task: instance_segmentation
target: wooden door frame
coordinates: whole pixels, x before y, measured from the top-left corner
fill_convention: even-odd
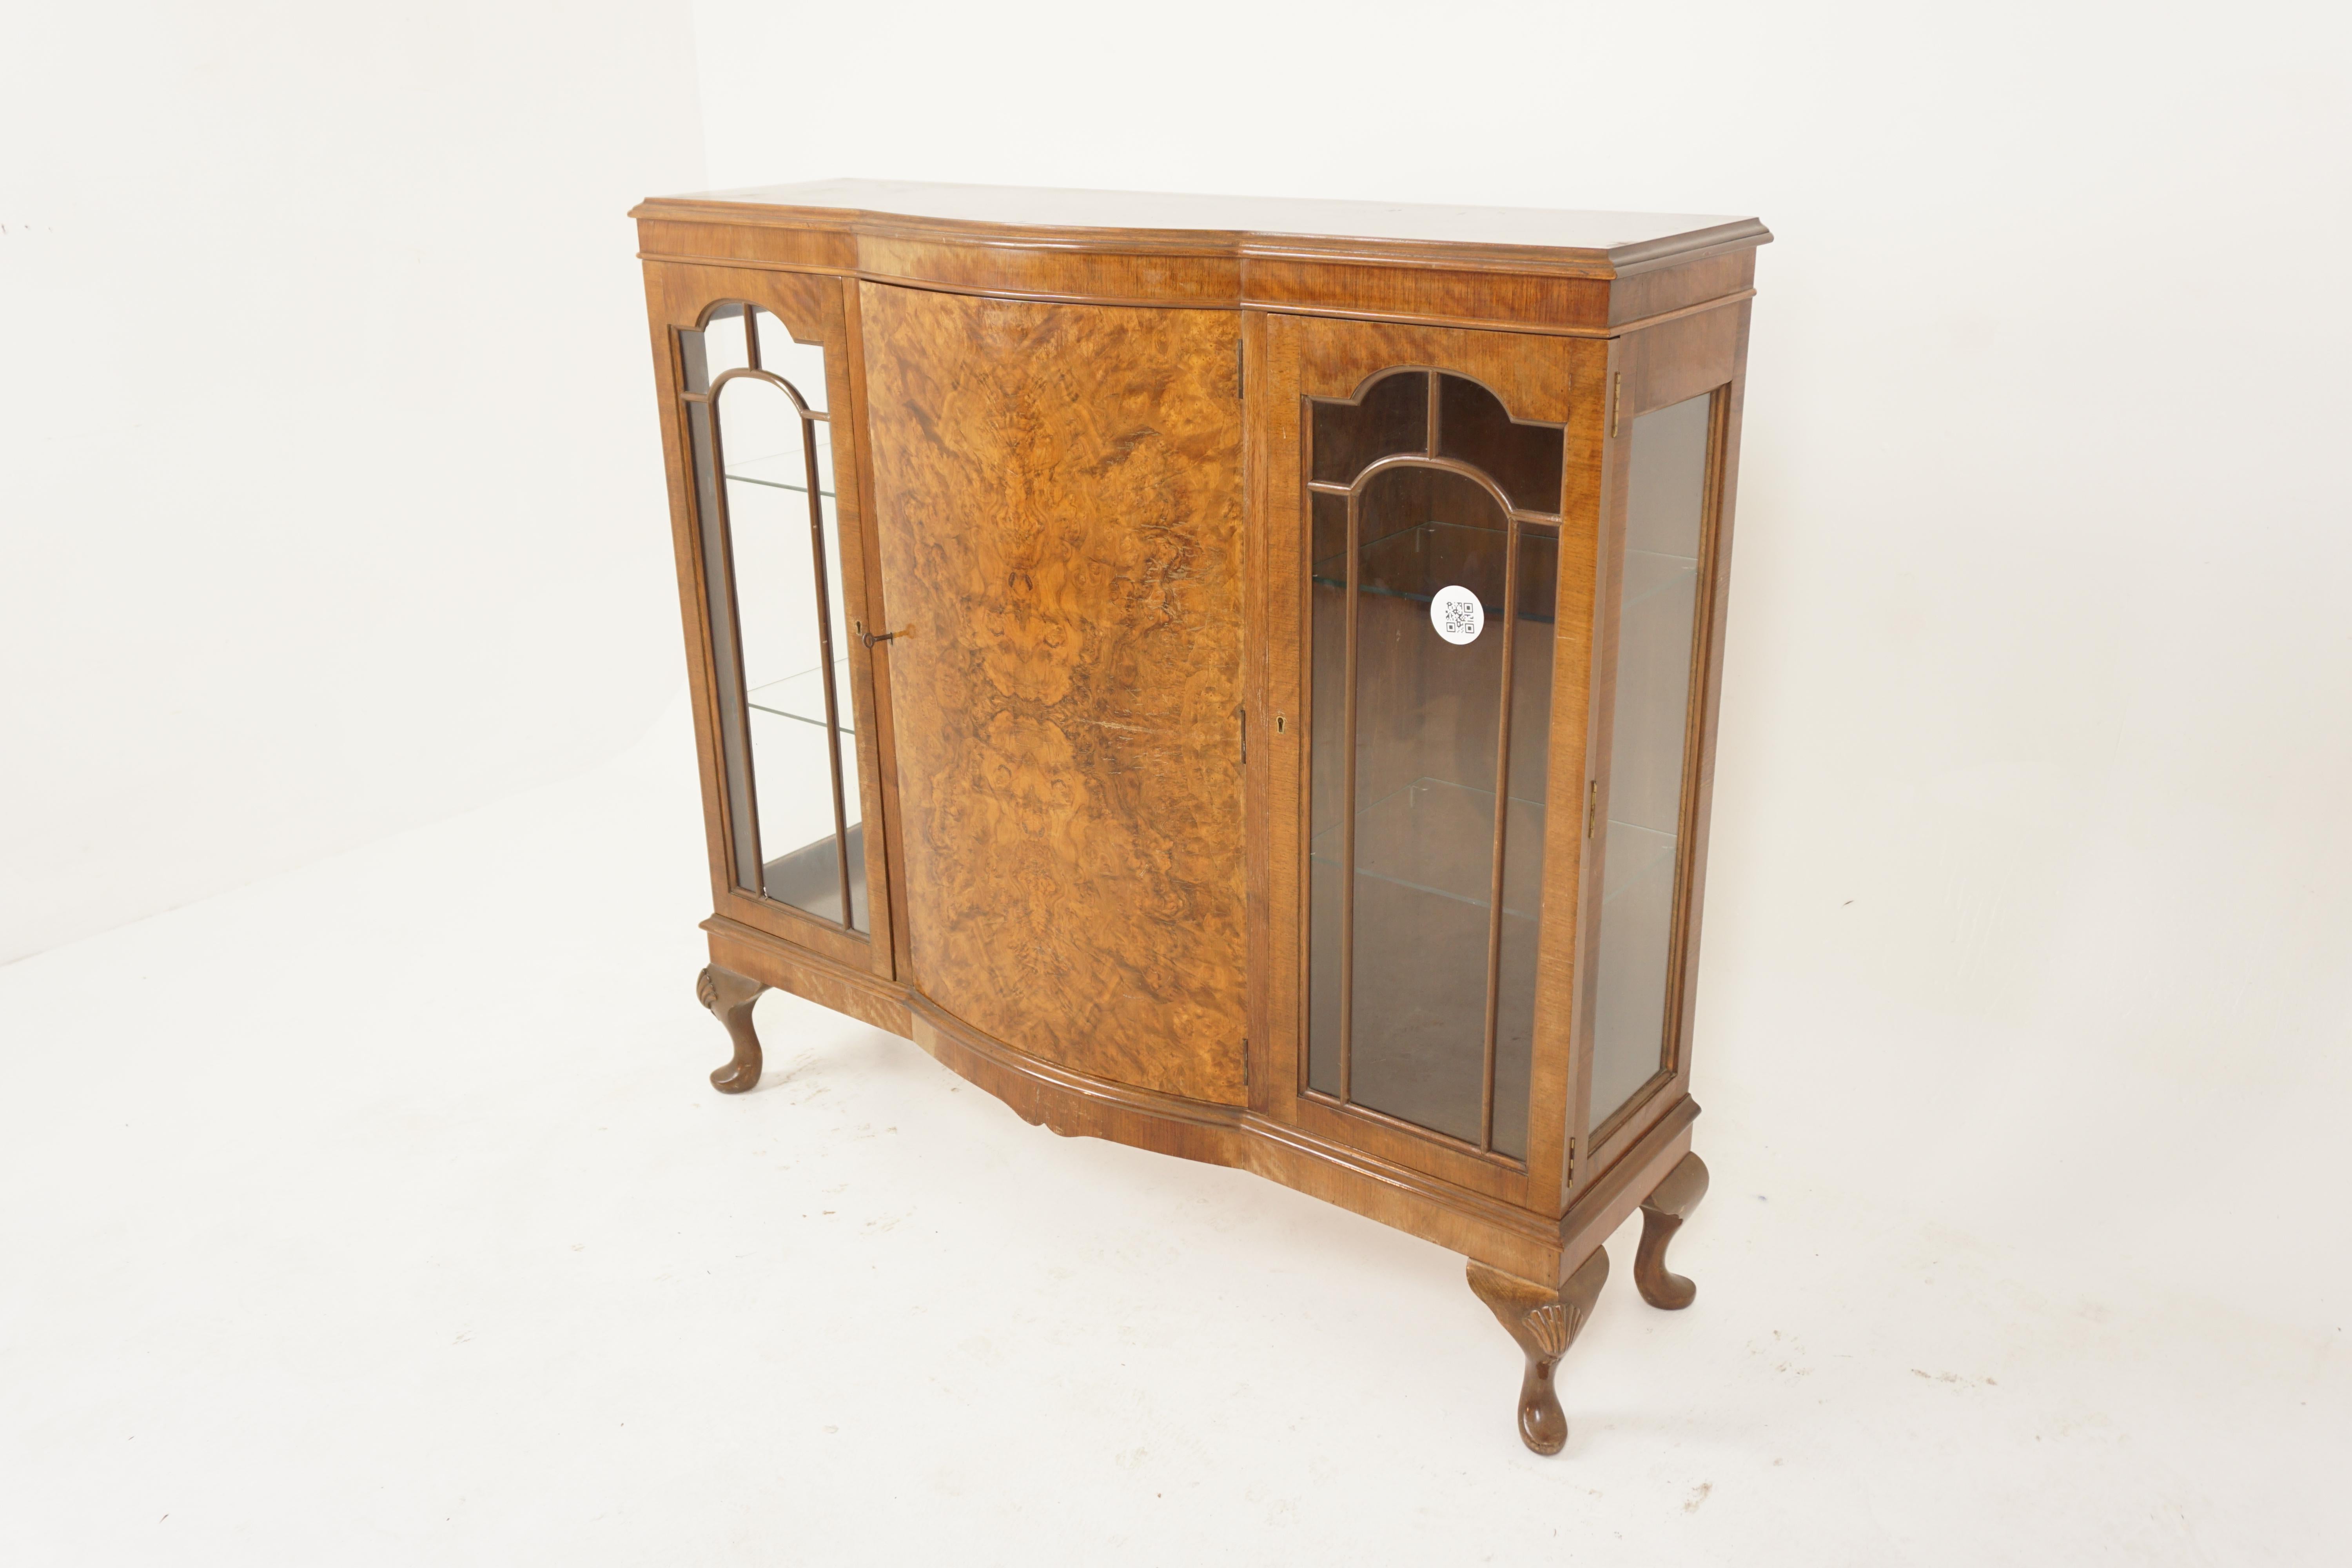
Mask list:
[[[680,331],[702,330],[719,306],[739,302],[770,310],[795,342],[821,347],[825,354],[827,437],[832,444],[844,607],[871,626],[883,621],[875,599],[877,574],[868,569],[867,480],[856,432],[863,428],[850,302],[842,279],[813,273],[715,267],[648,260],[645,273],[701,784],[714,914],[887,979],[896,973],[896,910],[890,882],[892,813],[884,783],[889,773],[887,738],[880,733],[873,656],[846,627],[836,628],[836,646],[849,665],[861,820],[867,825],[866,867],[869,931],[858,932],[744,889],[736,884],[730,838],[732,819],[725,776],[719,688],[711,651],[712,614],[703,566],[704,520],[700,517],[687,419]]]
[[[1248,655],[1250,725],[1255,738],[1250,773],[1253,1005],[1251,1106],[1256,1113],[1504,1202],[1557,1215],[1566,1179],[1570,1044],[1582,810],[1592,546],[1600,513],[1598,388],[1608,352],[1606,341],[1249,311],[1244,327],[1253,646]],[[1304,888],[1312,718],[1307,670],[1311,623],[1307,563],[1311,522],[1302,469],[1307,398],[1349,398],[1382,372],[1410,365],[1466,375],[1495,393],[1513,417],[1563,426],[1563,489],[1536,1026],[1524,1162],[1488,1152],[1360,1106],[1340,1106],[1304,1092],[1307,942]]]

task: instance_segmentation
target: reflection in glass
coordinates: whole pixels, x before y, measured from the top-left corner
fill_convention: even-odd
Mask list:
[[[1617,617],[1618,639],[1592,1044],[1591,1124],[1605,1122],[1665,1067],[1681,814],[1704,523],[1712,395],[1706,395],[1638,416],[1632,426],[1626,540]]]
[[[1359,401],[1311,404],[1312,732],[1308,877],[1308,1089],[1507,1155],[1524,1157],[1533,1039],[1536,939],[1540,903],[1561,454],[1560,427],[1516,424],[1483,386],[1440,372],[1403,371],[1375,382]],[[1438,635],[1431,602],[1447,586],[1465,588],[1484,610],[1484,628],[1459,645]]]
[[[862,826],[846,657],[847,641],[823,350],[793,342],[778,320],[763,310],[730,304],[715,309],[702,331],[681,332],[719,694],[736,881],[744,888],[857,931],[867,928]]]

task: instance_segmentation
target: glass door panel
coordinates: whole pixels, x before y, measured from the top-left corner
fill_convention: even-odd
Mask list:
[[[1696,634],[1713,398],[1711,393],[1636,417],[1632,426],[1626,537],[1617,617],[1617,652],[1592,1039],[1591,1105],[1596,1127],[1622,1110],[1647,1081],[1668,1066],[1670,1006],[1690,699],[1696,657]]]
[[[1561,453],[1559,426],[1520,424],[1479,384],[1439,372],[1406,369],[1376,381],[1357,402],[1314,400],[1309,447],[1312,604],[1307,1089],[1500,1154],[1523,1157],[1533,1038],[1536,935],[1540,902]]]
[[[715,309],[703,331],[682,332],[688,418],[701,518],[737,881],[743,889],[854,930],[867,930],[863,836],[846,654],[848,644],[823,349],[795,342],[765,310],[730,304]]]

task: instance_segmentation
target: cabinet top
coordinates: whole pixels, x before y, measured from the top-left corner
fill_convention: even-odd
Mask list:
[[[636,216],[682,216],[866,230],[898,227],[1060,231],[1080,246],[1149,239],[1158,247],[1250,252],[1299,247],[1318,251],[1442,248],[1499,255],[1538,253],[1620,272],[1707,251],[1768,243],[1771,235],[1755,217],[1609,212],[978,185],[898,181],[837,179],[654,199],[636,210]]]

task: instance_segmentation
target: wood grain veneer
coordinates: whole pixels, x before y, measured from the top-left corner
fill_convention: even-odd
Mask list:
[[[1051,307],[865,284],[860,292],[885,595],[897,636],[889,653],[915,985],[954,1016],[1043,1058],[1120,1082],[1228,1105],[1245,1099],[1240,742],[1240,417],[1236,321],[1217,313]]]

